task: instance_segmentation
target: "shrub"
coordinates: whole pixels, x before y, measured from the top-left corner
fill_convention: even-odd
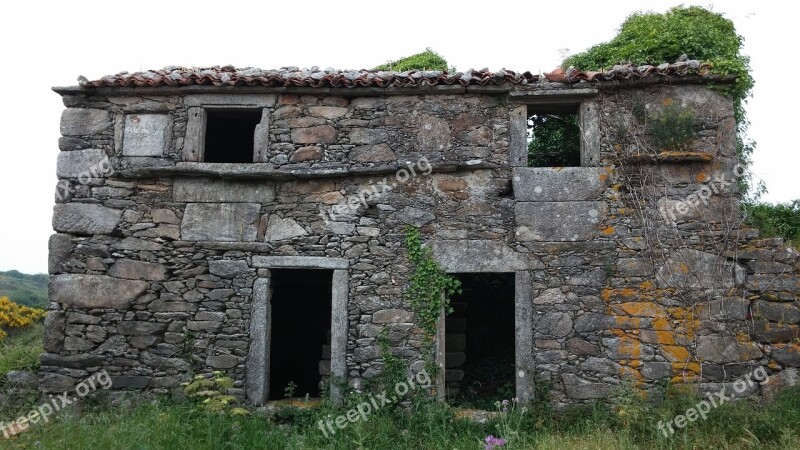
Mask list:
[[[752,88],[753,80],[748,71],[749,58],[738,54],[744,39],[737,34],[733,22],[720,14],[709,11],[701,7],[690,7],[675,7],[663,14],[637,12],[628,17],[621,26],[618,34],[611,41],[593,46],[584,52],[569,57],[563,62],[564,67],[574,66],[584,70],[600,70],[621,63],[631,63],[635,65],[669,63],[676,61],[681,55],[686,54],[689,58],[713,63],[713,72],[722,75],[732,75],[737,77],[737,97],[742,97]]]
[[[744,104],[751,93],[754,81],[749,72],[749,57],[740,53],[744,39],[736,32],[733,22],[719,14],[696,6],[686,7],[678,6],[662,14],[637,12],[628,17],[621,26],[618,34],[611,41],[593,46],[584,52],[568,57],[561,65],[566,68],[573,66],[585,71],[606,69],[616,64],[631,63],[635,65],[672,63],[685,54],[689,58],[710,63],[712,74],[732,78],[733,83],[719,84],[709,83],[712,88],[734,99],[734,113],[737,124],[737,149],[740,165],[746,169],[739,181],[739,185],[742,196],[757,199],[764,188],[759,185],[751,186],[754,181],[750,170],[751,156],[756,144],[745,137],[749,123],[746,118]]]
[[[431,70],[448,71],[448,63],[443,57],[429,48],[423,52],[393,61],[389,61],[382,65],[377,66],[374,70],[390,70],[398,72],[403,72],[413,70]]]
[[[6,297],[0,297],[0,340],[4,339],[7,335],[8,331],[13,328],[17,329],[26,327],[45,317],[46,312],[41,309],[29,307],[17,304],[11,301]]]
[[[747,216],[747,220],[749,224],[761,230],[763,236],[779,236],[789,241],[796,247],[800,247],[800,198],[790,203],[778,204],[770,204],[766,203],[758,204],[746,204],[744,208]]]

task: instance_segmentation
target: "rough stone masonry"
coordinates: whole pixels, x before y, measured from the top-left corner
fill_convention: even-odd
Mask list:
[[[417,226],[442,267],[450,273],[514,273],[516,392],[521,399],[531,400],[535,380],[550,380],[551,398],[558,406],[606,397],[626,379],[647,390],[664,380],[697,383],[702,390],[715,390],[760,366],[770,372],[770,384],[753,387],[753,394],[769,394],[796,382],[800,356],[800,258],[779,239],[764,239],[742,223],[735,181],[736,169],[736,133],[732,100],[707,87],[712,78],[693,61],[656,67],[618,67],[604,74],[571,73],[536,76],[529,73],[473,71],[453,74],[432,71],[392,72],[282,69],[178,68],[111,76],[77,86],[53,88],[63,98],[57,194],[50,245],[50,296],[39,389],[64,392],[92,373],[106,369],[116,388],[168,393],[194,374],[222,370],[235,379],[234,394],[258,405],[267,399],[271,344],[269,336],[271,276],[278,269],[332,270],[330,333],[320,371],[359,391],[383,368],[377,336],[387,329],[392,353],[403,357],[412,369],[422,368],[421,331],[402,295],[410,270],[403,243],[403,226]],[[531,111],[570,108],[578,111],[581,133],[581,167],[527,167],[527,118]],[[206,162],[206,137],[219,111],[253,111],[252,162]],[[670,103],[692,111],[695,139],[681,151],[648,147],[649,131],[638,122],[636,111],[657,112]],[[398,171],[426,158],[431,173],[411,176],[379,195],[352,204],[365,187],[396,180]]]

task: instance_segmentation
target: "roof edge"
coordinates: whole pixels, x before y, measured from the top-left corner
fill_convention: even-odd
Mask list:
[[[549,73],[535,74],[528,71],[520,72],[504,69],[493,72],[486,68],[478,70],[470,69],[464,71],[412,70],[402,72],[375,70],[341,70],[331,69],[286,67],[274,70],[264,70],[257,68],[237,68],[232,66],[197,68],[170,66],[160,70],[151,70],[132,73],[122,72],[91,81],[79,76],[80,87],[181,87],[194,85],[244,87],[244,86],[329,88],[335,89],[373,87],[383,88],[394,87],[471,86],[529,85],[548,82],[569,84],[590,81],[616,81],[654,77],[712,76],[710,63],[693,60],[682,60],[671,64],[643,65],[621,64],[602,71],[583,71],[574,67],[566,69],[558,68]]]
[[[735,77],[729,76],[689,74],[680,76],[650,74],[643,77],[637,77],[604,79],[597,77],[591,80],[580,79],[576,80],[552,81],[544,78],[531,83],[504,83],[480,85],[442,84],[424,85],[332,87],[328,86],[286,86],[193,84],[173,86],[166,85],[144,86],[88,86],[84,85],[54,86],[52,90],[62,96],[79,95],[178,95],[204,93],[271,93],[322,94],[352,97],[357,96],[447,94],[477,93],[499,95],[514,92],[541,91],[560,91],[566,94],[572,91],[589,88],[600,90],[606,90],[620,88],[634,88],[652,85],[675,85],[684,84],[731,83],[735,81]]]

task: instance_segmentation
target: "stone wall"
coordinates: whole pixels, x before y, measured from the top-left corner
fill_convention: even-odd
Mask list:
[[[419,227],[443,266],[451,272],[516,272],[517,287],[517,366],[552,382],[552,400],[564,404],[604,397],[628,377],[647,389],[663,378],[699,382],[708,390],[759,365],[794,374],[798,361],[798,254],[742,225],[734,185],[720,187],[719,176],[731,181],[735,167],[735,131],[731,101],[700,85],[627,87],[603,86],[587,98],[584,87],[543,84],[489,93],[351,96],[284,93],[178,94],[127,96],[78,90],[64,93],[57,190],[50,247],[51,298],[41,369],[43,390],[64,390],[102,366],[112,375],[115,387],[169,392],[193,374],[223,369],[236,380],[236,394],[245,397],[254,360],[254,285],[270,277],[270,257],[338,258],[346,262],[346,303],[341,326],[332,330],[333,346],[341,333],[344,361],[331,354],[331,371],[339,365],[351,388],[360,389],[383,368],[375,338],[387,328],[392,352],[405,358],[413,370],[422,367],[421,333],[401,295],[409,273],[401,232],[406,223]],[[591,110],[592,127],[583,127],[592,156],[582,168],[524,168],[518,150],[525,147],[523,105],[541,92],[558,94]],[[255,139],[260,150],[253,164],[208,164],[198,160],[201,109],[219,106],[261,108],[264,114]],[[674,102],[694,111],[698,138],[684,152],[646,152],[647,131],[639,129],[631,112],[640,106],[652,111]],[[717,187],[704,203],[677,214],[679,204],[704,187]],[[532,374],[517,384],[529,399]]]

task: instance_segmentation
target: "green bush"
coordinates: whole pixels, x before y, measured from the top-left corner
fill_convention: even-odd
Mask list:
[[[697,6],[683,7],[674,7],[663,14],[637,12],[628,17],[621,26],[618,34],[611,41],[593,46],[584,52],[569,57],[563,62],[564,67],[574,66],[584,70],[600,70],[621,63],[631,63],[636,65],[649,64],[655,65],[674,62],[685,53],[689,58],[712,63],[714,72],[721,75],[732,75],[737,77],[735,97],[744,98],[753,86],[753,80],[749,73],[749,58],[739,54],[744,39],[736,32],[733,22],[719,14]]]
[[[393,61],[389,61],[382,65],[377,66],[374,70],[390,70],[398,72],[403,72],[413,70],[431,70],[448,71],[448,63],[442,56],[429,48],[423,52],[416,54]]]
[[[745,172],[739,180],[740,191],[744,198],[757,199],[764,189],[761,185],[751,186],[754,181],[750,169],[752,153],[756,144],[746,138],[748,123],[743,105],[751,94],[754,82],[750,74],[749,58],[740,52],[744,39],[736,32],[733,22],[721,15],[697,6],[684,7],[679,5],[663,14],[638,12],[631,15],[623,22],[617,35],[611,41],[593,46],[584,52],[569,57],[561,64],[565,68],[573,66],[585,71],[609,69],[615,64],[630,63],[634,65],[672,63],[686,53],[688,58],[710,63],[712,74],[732,78],[732,82],[720,84],[710,83],[712,88],[734,99],[734,113],[737,124],[737,150],[739,161]]]
[[[765,237],[777,236],[782,237],[788,241],[796,247],[800,247],[800,199],[788,203],[780,204],[770,204],[766,203],[756,204],[745,204],[744,208],[748,223],[760,230]]]

